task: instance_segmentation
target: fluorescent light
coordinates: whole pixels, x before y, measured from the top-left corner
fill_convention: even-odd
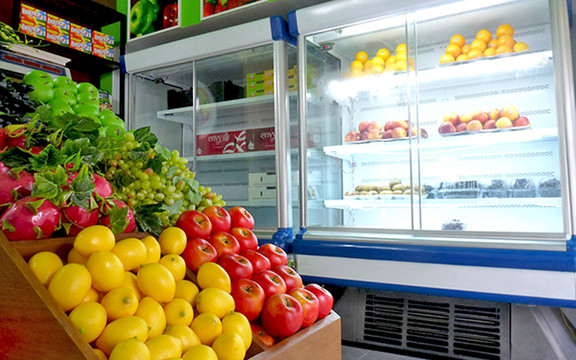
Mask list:
[[[450,3],[443,5],[425,9],[416,12],[415,17],[415,21],[424,21],[441,18],[446,18],[452,15],[459,14],[465,12],[488,8],[488,7],[510,2],[509,0],[485,0],[481,1],[475,0],[467,0],[459,2]]]

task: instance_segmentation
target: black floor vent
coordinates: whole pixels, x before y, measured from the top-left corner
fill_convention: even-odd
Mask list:
[[[366,292],[362,337],[362,341],[368,344],[454,359],[483,359],[488,360],[507,359],[509,355],[509,305],[505,304],[449,298],[433,297],[422,295],[385,292],[380,293]]]

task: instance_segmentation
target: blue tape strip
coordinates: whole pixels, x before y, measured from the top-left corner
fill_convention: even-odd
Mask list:
[[[287,16],[289,33],[295,37],[299,35],[299,34],[296,11],[292,11],[287,14]]]
[[[378,243],[311,240],[304,240],[302,230],[293,242],[293,250],[295,254],[381,260],[457,265],[539,270],[576,272],[575,245],[574,237],[568,242],[567,251],[548,251],[476,248],[386,244]]]
[[[375,283],[351,280],[329,278],[309,276],[302,275],[302,278],[305,284],[313,282],[313,283],[326,284],[350,287],[354,287],[378,290],[386,290],[400,292],[415,293],[429,295],[442,296],[456,298],[476,299],[478,300],[535,305],[576,308],[576,301],[572,300],[533,297],[509,295],[465,291],[431,288],[399,285]]]
[[[292,245],[294,240],[293,233],[293,228],[278,228],[278,229],[272,238],[272,242],[283,249],[287,252],[293,252]]]
[[[279,41],[280,40],[285,41],[295,46],[297,42],[295,37],[289,34],[288,29],[288,25],[284,19],[280,16],[274,16],[270,18],[271,31],[273,40]]]
[[[572,4],[572,2],[571,0],[567,0],[568,17],[569,21],[569,27],[572,28],[573,24]]]
[[[120,59],[120,69],[123,74],[125,74],[127,73],[126,68],[125,55],[121,55],[119,61]]]

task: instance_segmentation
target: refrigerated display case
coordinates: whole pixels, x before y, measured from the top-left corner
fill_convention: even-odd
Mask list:
[[[200,184],[207,186],[226,202],[226,207],[243,206],[257,219],[255,231],[260,239],[273,239],[280,243],[292,239],[293,210],[297,215],[297,207],[292,206],[292,177],[296,176],[292,168],[297,166],[296,95],[296,56],[295,39],[288,35],[286,23],[280,16],[244,24],[134,52],[126,55],[127,70],[130,75],[129,90],[129,127],[133,129],[149,125],[164,146],[180,151],[181,156],[186,157]]]
[[[392,5],[372,1],[339,0],[289,13],[290,33],[298,38],[299,98],[300,137],[309,136],[311,142],[300,142],[301,230],[293,244],[298,272],[311,280],[343,285],[435,294],[536,303],[576,304],[574,252],[574,97],[568,7],[565,1],[530,0],[508,1],[408,1]],[[314,188],[314,200],[306,193]]]

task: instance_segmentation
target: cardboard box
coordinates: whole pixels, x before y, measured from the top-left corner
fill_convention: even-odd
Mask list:
[[[92,55],[92,30],[76,24],[70,22],[70,48],[84,52]]]
[[[276,199],[276,185],[272,186],[250,186],[248,190],[249,190],[249,201],[260,200],[271,200]]]
[[[67,19],[60,18],[51,14],[47,14],[46,25],[46,40],[50,42],[64,46],[69,46],[70,38],[70,23]]]
[[[92,30],[92,54],[99,57],[109,60],[114,60],[114,36],[110,35],[98,31]]]
[[[42,39],[46,39],[46,24],[47,16],[46,12],[25,4],[21,4],[20,15],[20,25],[19,30],[24,34],[30,35]]]
[[[247,151],[260,151],[275,150],[275,127],[268,127],[266,128],[248,129],[246,133],[247,141]]]
[[[276,184],[276,173],[274,172],[263,172],[259,173],[249,173],[249,187],[258,186],[275,186]]]
[[[246,130],[239,130],[237,131],[231,131],[211,134],[197,135],[196,141],[198,141],[196,145],[197,149],[196,151],[198,156],[214,155],[223,154],[242,153],[247,151],[246,136]]]

